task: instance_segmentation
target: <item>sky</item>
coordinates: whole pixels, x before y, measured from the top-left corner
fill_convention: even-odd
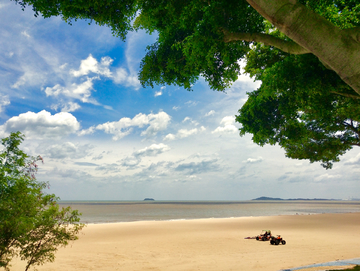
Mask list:
[[[146,46],[156,41],[156,35],[151,36],[142,31],[129,33],[125,42],[111,34],[111,30],[82,20],[69,25],[57,17],[45,19],[33,15],[31,8],[23,10],[14,1],[0,0],[0,138],[6,137],[12,131],[21,131],[26,137],[20,148],[30,155],[41,155],[44,160],[37,175],[37,180],[49,182],[47,193],[54,193],[63,200],[140,200],[149,197],[159,200],[248,200],[262,196],[289,198],[325,198],[346,199],[360,196],[360,149],[354,149],[345,154],[332,170],[326,170],[318,163],[311,164],[308,160],[294,160],[285,157],[284,150],[277,146],[260,147],[252,142],[251,135],[239,137],[240,124],[235,123],[235,116],[247,98],[247,93],[256,89],[261,85],[242,73],[236,82],[225,93],[212,91],[202,77],[193,87],[194,91],[190,92],[176,86],[159,86],[143,88],[137,77],[141,60],[146,52]]]

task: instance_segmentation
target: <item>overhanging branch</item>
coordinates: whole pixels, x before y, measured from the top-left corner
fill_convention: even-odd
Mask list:
[[[356,99],[360,99],[360,95],[356,95],[344,93],[334,92],[336,91],[331,91],[329,92],[335,94],[350,98]]]
[[[238,41],[257,42],[262,43],[266,45],[275,47],[287,53],[294,54],[306,54],[311,52],[296,43],[292,41],[287,41],[274,36],[262,33],[231,33],[225,29],[221,29],[224,34],[224,39],[225,43]]]

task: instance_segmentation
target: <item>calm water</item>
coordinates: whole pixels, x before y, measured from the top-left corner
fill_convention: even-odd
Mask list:
[[[79,210],[82,214],[81,221],[84,223],[107,223],[116,222],[149,221],[174,220],[187,219],[210,218],[222,218],[252,216],[265,216],[284,215],[307,214],[332,213],[337,213],[360,212],[360,201],[61,201],[60,206],[70,206],[74,209]]]

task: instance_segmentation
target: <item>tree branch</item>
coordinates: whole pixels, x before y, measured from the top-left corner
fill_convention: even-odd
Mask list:
[[[300,3],[296,0],[278,0],[274,1],[264,0],[246,0],[249,4],[278,29],[292,40],[301,46],[307,49],[313,54],[318,57],[320,61],[333,70],[341,77],[343,81],[353,88],[356,92],[360,94],[360,52],[359,31],[355,29],[349,30],[343,30],[339,28],[326,19]]]
[[[274,36],[262,33],[231,33],[225,29],[221,29],[224,34],[224,39],[225,43],[239,41],[255,42],[259,42],[269,46],[273,46],[287,53],[294,54],[305,54],[310,53],[310,51],[302,47],[296,43],[292,41],[287,41]]]
[[[356,27],[352,28],[341,30],[345,33],[353,38],[356,42],[360,42],[360,27]]]
[[[353,122],[351,119],[351,124],[349,124],[345,122],[343,122],[343,125],[348,128],[355,133],[356,133],[358,138],[359,138],[360,134],[359,130],[357,130],[359,129],[353,126]],[[356,145],[360,144],[360,143],[355,143]]]
[[[331,91],[329,92],[335,94],[350,98],[356,99],[360,99],[360,95],[356,95],[344,93],[334,92],[336,91]]]

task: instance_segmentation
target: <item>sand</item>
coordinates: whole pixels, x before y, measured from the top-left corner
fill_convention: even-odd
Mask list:
[[[261,270],[272,271],[343,259],[360,258],[360,213],[350,213],[346,214],[331,214],[233,218],[221,219],[208,219],[173,221],[135,222],[104,224],[89,224],[83,231],[79,239],[67,247],[59,249],[54,263],[49,263],[39,267],[38,270],[110,270],[134,271],[139,270],[164,270],[168,271],[189,270],[219,271],[224,270]],[[268,242],[244,239],[244,237],[258,235],[262,229],[271,229],[273,234],[280,234],[287,241],[286,245],[273,246]],[[23,263],[14,260],[12,270],[23,270]]]

